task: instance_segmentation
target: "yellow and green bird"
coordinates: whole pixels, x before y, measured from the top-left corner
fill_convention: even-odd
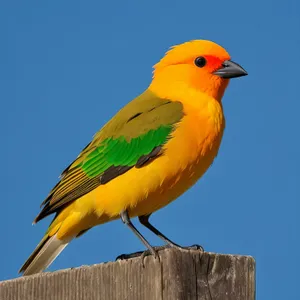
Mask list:
[[[248,75],[242,67],[230,60],[230,56],[225,49],[213,42],[205,40],[194,40],[172,47],[154,67],[153,80],[147,89],[124,107],[95,135],[93,139],[82,151],[72,164],[64,170],[59,181],[42,204],[43,208],[34,221],[34,223],[55,212],[55,216],[42,240],[20,270],[25,275],[41,272],[46,269],[71,240],[81,235],[94,226],[120,218],[141,240],[154,256],[156,252],[131,222],[131,218],[138,217],[140,222],[171,246],[177,246],[148,222],[152,213],[165,206],[182,194],[196,182],[206,171],[212,163],[218,152],[225,125],[221,100],[230,78]]]

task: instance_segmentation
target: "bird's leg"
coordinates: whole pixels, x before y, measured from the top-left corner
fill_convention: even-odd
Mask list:
[[[139,238],[149,251],[155,258],[157,258],[157,254],[155,250],[143,236],[135,227],[132,223],[130,219],[127,211],[125,210],[126,211],[122,211],[120,215],[122,222],[128,226],[138,238]],[[117,259],[123,259],[136,257],[142,254],[143,258],[144,257],[143,252],[139,252],[135,253],[126,255],[124,254],[117,257]]]
[[[144,216],[139,216],[139,220],[141,224],[147,228],[156,235],[164,241],[164,242],[172,247],[181,248],[179,245],[173,242],[169,239],[157,229],[149,222],[150,215],[142,215]]]
[[[195,250],[200,250],[204,251],[203,247],[199,245],[196,244],[191,246],[185,247],[183,247],[175,243],[169,239],[157,229],[149,222],[149,217],[150,219],[151,214],[147,215],[139,216],[139,219],[140,223],[146,227],[152,232],[160,238],[171,247],[182,249]]]

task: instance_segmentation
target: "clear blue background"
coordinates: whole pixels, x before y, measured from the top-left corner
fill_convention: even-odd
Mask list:
[[[16,277],[18,269],[39,241],[50,222],[50,217],[32,228],[31,222],[39,211],[39,205],[55,183],[60,173],[90,140],[95,132],[121,107],[145,89],[151,80],[151,66],[159,60],[169,46],[193,39],[210,39],[224,46],[231,54],[233,59],[243,65],[250,75],[232,81],[223,99],[227,125],[221,149],[213,166],[197,184],[179,199],[153,216],[152,222],[182,246],[200,242],[207,251],[253,255],[257,262],[257,299],[299,299],[299,190],[299,110],[300,30],[299,1],[181,1],[25,1],[1,1],[0,10],[0,91],[1,115],[0,122],[1,144],[0,153],[1,215],[0,280]],[[118,255],[144,249],[136,237],[119,220],[96,228],[72,243],[51,266],[51,270],[112,260]],[[143,233],[154,244],[159,244],[158,239],[142,228]]]

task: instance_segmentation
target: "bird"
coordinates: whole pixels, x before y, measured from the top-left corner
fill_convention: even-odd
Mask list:
[[[199,180],[212,164],[219,150],[225,126],[225,120],[221,101],[230,79],[248,75],[240,65],[231,60],[229,53],[220,45],[212,41],[199,39],[185,42],[169,48],[165,54],[153,67],[152,80],[147,89],[122,108],[96,133],[91,141],[62,173],[58,182],[42,203],[40,212],[35,219],[34,224],[50,215],[55,214],[44,236],[31,255],[19,270],[25,276],[44,271],[73,239],[79,237],[94,226],[119,219],[139,238],[151,254],[156,255],[156,251],[133,224],[131,219],[137,217],[139,222],[163,240],[167,245],[181,247],[169,239],[150,223],[149,219],[152,214],[179,197]]]

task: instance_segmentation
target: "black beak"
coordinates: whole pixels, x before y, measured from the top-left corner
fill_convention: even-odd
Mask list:
[[[238,64],[230,60],[227,60],[223,62],[222,67],[212,73],[226,79],[227,79],[239,77],[248,75],[248,73]]]

